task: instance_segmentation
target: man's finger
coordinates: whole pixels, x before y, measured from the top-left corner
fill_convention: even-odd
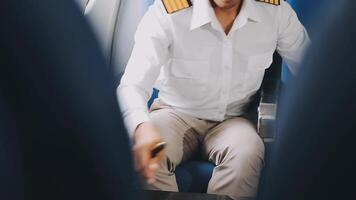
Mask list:
[[[159,165],[161,161],[165,154],[165,153],[166,152],[162,151],[155,157],[150,159],[146,169],[145,172],[147,175],[148,179],[151,179],[151,181],[148,180],[148,182],[154,182],[156,175],[158,168],[159,170]]]
[[[153,171],[154,171],[158,170],[159,166],[157,163],[153,163],[149,165],[149,169]]]
[[[153,178],[149,178],[147,181],[147,183],[151,185],[155,183],[156,180]]]
[[[148,149],[149,148],[142,147],[138,147],[136,148],[135,149],[135,156],[137,160],[137,167],[138,171],[145,175],[145,173],[144,172],[146,167],[149,163],[150,153]]]

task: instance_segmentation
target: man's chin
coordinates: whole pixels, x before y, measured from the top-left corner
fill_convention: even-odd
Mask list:
[[[236,6],[236,3],[234,1],[230,0],[222,0],[215,3],[215,5],[221,9],[230,9]]]

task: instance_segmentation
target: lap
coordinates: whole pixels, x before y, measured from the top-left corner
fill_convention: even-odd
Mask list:
[[[236,117],[222,122],[210,130],[205,136],[202,148],[203,154],[207,156],[209,160],[217,165],[219,161],[216,157],[220,157],[224,156],[228,152],[231,156],[235,156],[239,154],[251,154],[251,156],[257,153],[259,157],[263,157],[264,151],[264,145],[262,140],[258,134],[255,127],[251,122],[244,118],[240,117]]]
[[[172,108],[159,102],[155,102],[150,113],[150,117],[153,123],[158,129],[163,139],[167,144],[166,153],[170,160],[176,165],[188,159],[198,148],[200,144],[201,146],[202,155],[207,158],[216,165],[219,163],[216,157],[224,155],[224,152],[231,151],[230,155],[237,154],[257,154],[262,158],[264,154],[264,145],[262,140],[257,133],[255,126],[248,120],[242,117],[235,117],[224,121],[220,123],[214,123],[209,125],[201,120],[177,112]],[[200,131],[195,131],[195,127],[205,127]]]
[[[187,122],[186,116],[176,112],[176,111],[168,106],[163,106],[159,104],[153,104],[153,108],[150,113],[150,118],[152,122],[156,127],[159,131],[162,138],[167,143],[166,150],[166,154],[170,161],[177,165],[183,160],[185,160],[197,149],[199,138],[194,132],[193,128]]]

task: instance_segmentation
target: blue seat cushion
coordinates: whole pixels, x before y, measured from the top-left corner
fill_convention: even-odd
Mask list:
[[[209,181],[212,175],[215,166],[211,163],[204,161],[189,161],[180,165],[176,168],[176,178],[178,186],[180,192],[195,192],[206,193]]]

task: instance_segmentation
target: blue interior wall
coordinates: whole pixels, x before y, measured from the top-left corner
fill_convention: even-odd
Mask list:
[[[306,28],[312,41],[313,41],[314,35],[314,31],[310,31],[317,29],[319,23],[322,23],[319,21],[313,20],[319,17],[316,16],[324,14],[322,13],[325,9],[323,8],[328,5],[326,0],[287,0],[291,5],[296,12],[298,16],[298,17],[302,23]],[[286,64],[284,64],[282,70],[282,79],[285,83],[286,82],[291,79],[292,76]]]

